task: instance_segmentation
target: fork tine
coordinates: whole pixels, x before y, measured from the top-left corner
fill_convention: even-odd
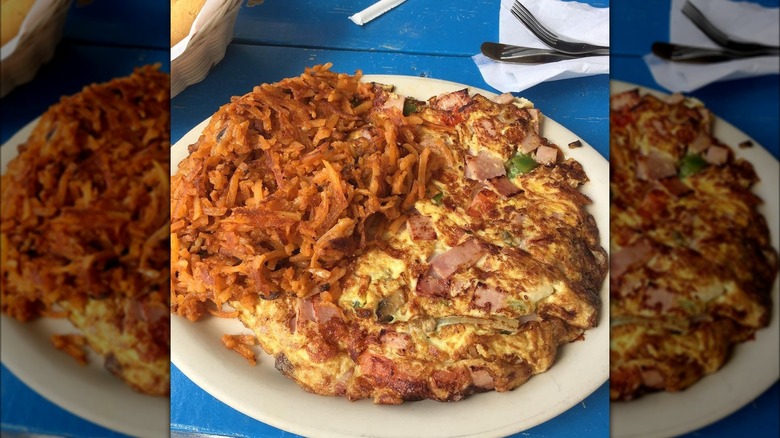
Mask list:
[[[552,43],[558,39],[557,36],[541,24],[536,17],[531,14],[518,0],[516,0],[513,5],[512,10],[513,15],[526,25],[536,36],[543,40],[543,42]]]
[[[739,52],[748,52],[767,51],[770,55],[778,50],[778,46],[773,46],[756,43],[745,42],[732,39],[729,35],[716,26],[689,0],[683,6],[682,13],[705,34],[709,38],[717,44],[727,49]]]
[[[581,42],[571,41],[565,39],[561,39],[558,35],[539,22],[539,20],[525,8],[519,0],[515,0],[511,9],[511,13],[521,22],[527,27],[530,32],[546,45],[561,52],[569,54],[580,54],[608,50],[608,47],[600,46]]]
[[[683,14],[687,17],[704,33],[712,40],[722,46],[727,46],[729,41],[728,36],[710,22],[696,6],[689,1],[686,1],[682,9]]]

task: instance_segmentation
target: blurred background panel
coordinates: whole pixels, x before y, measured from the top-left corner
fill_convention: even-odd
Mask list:
[[[159,64],[162,71],[169,71],[169,46],[170,8],[168,2],[153,0],[75,0],[68,6],[61,39],[50,61],[44,64],[31,81],[18,86],[0,100],[0,142],[5,143],[20,129],[37,118],[63,96],[73,94],[92,83],[109,81],[114,78],[131,75],[135,67],[150,64]],[[2,365],[0,424],[3,436],[79,436],[112,437],[125,435],[81,418],[53,403],[18,379],[6,366]],[[162,403],[161,415],[167,424],[167,399],[158,398],[152,403]],[[59,356],[64,363],[73,359],[49,346]],[[4,331],[2,343],[9,342]],[[126,415],[120,408],[115,415]],[[71,397],[83,397],[83,394],[75,393]]]
[[[631,0],[611,0],[611,79],[623,81],[665,92],[670,92],[657,82],[643,57],[651,53],[651,45],[657,41],[670,43],[670,12],[673,0],[662,0],[650,2],[639,2]],[[777,73],[746,78],[714,82],[690,92],[682,93],[700,99],[716,116],[730,123],[756,141],[777,159],[780,146],[779,116],[780,84]],[[685,437],[704,437],[739,436],[748,431],[751,436],[778,437],[778,396],[780,392],[775,371],[774,383],[764,391],[756,394],[756,398],[724,418],[707,426],[691,431]],[[778,0],[749,0],[754,4],[774,9],[769,13],[778,20]],[[691,403],[699,408],[714,404],[715,399],[702,403]],[[616,413],[620,412],[613,403],[612,420],[613,428],[616,421]],[[723,395],[724,401],[736,396],[728,393]],[[658,421],[658,429],[664,429],[663,421]],[[771,346],[777,355],[777,345]],[[778,188],[773,190],[777,197]],[[779,318],[776,313],[771,318]]]

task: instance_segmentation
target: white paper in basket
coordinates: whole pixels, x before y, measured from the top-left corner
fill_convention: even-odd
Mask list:
[[[173,47],[171,49],[171,60],[173,60],[180,56],[186,49],[190,41],[196,33],[205,28],[206,28],[210,21],[221,14],[217,14],[217,12],[221,8],[226,6],[232,0],[206,0],[191,27],[189,34]]]
[[[20,40],[21,42],[24,36],[35,29],[40,22],[46,19],[53,13],[55,8],[63,1],[59,0],[38,0],[33,5],[23,21],[19,31],[13,38],[0,48],[0,61],[4,60],[14,52],[18,46]]]

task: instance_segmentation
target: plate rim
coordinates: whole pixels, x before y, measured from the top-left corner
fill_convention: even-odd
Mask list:
[[[646,422],[657,427],[646,427],[641,430],[631,429],[637,425],[636,419],[639,414],[631,406],[636,403],[651,404],[655,401],[666,406],[670,404],[686,406],[703,406],[703,403],[691,403],[690,400],[697,400],[696,394],[700,391],[699,384],[706,383],[713,385],[719,384],[719,374],[734,361],[736,355],[732,352],[730,359],[719,371],[705,377],[687,390],[674,394],[664,392],[648,394],[636,400],[628,402],[611,402],[611,434],[617,438],[644,438],[680,435],[700,429],[727,417],[748,404],[772,387],[778,380],[778,364],[780,360],[774,354],[774,378],[765,378],[767,384],[760,389],[751,390],[749,395],[744,395],[735,403],[720,403],[713,409],[705,410],[701,409],[698,416],[692,420],[668,424],[668,417],[656,415],[646,418]],[[713,134],[723,143],[729,145],[736,156],[742,157],[747,153],[720,136],[725,133],[727,137],[740,136],[752,142],[754,146],[750,149],[763,151],[777,167],[779,161],[770,152],[754,139],[718,115],[713,113],[715,120],[713,124]],[[780,318],[780,301],[778,293],[780,279],[776,276],[771,294],[773,303],[770,325],[757,333],[757,338],[767,339],[761,342],[772,344],[775,351],[778,340],[778,318]],[[673,94],[623,80],[610,79],[610,96],[616,93],[633,89],[659,97],[664,97]],[[767,219],[770,227],[770,237],[774,249],[778,251],[778,226]],[[777,216],[778,200],[774,206],[769,205],[774,199],[766,199],[760,209],[766,218],[769,207],[775,208],[769,212]],[[757,350],[759,344],[742,343],[735,346],[735,350],[744,350],[752,346],[748,351]],[[630,408],[631,420],[621,421],[621,410],[624,415]],[[774,183],[776,188],[778,176],[774,174]],[[751,164],[756,168],[755,159],[750,159]],[[771,180],[766,182],[765,187],[773,184]],[[759,173],[762,183],[765,175]],[[658,410],[653,408],[652,413],[658,414]],[[679,396],[687,397],[681,402]],[[728,397],[726,401],[732,401],[733,397]],[[688,97],[691,93],[682,93]],[[715,399],[722,401],[723,397]]]
[[[194,366],[191,360],[187,360],[183,344],[174,339],[185,334],[181,331],[192,324],[172,314],[172,337],[171,362],[194,384],[224,404],[258,421],[289,432],[305,435],[332,436],[415,436],[396,433],[385,435],[377,435],[377,431],[365,432],[326,430],[310,426],[301,422],[295,423],[285,422],[269,414],[252,409],[230,397],[226,397],[213,381],[206,380],[199,374],[198,366]],[[588,331],[595,338],[589,346],[599,341],[605,342],[603,349],[605,369],[588,390],[567,401],[565,408],[539,416],[527,424],[517,421],[494,428],[471,432],[462,431],[452,432],[460,436],[473,436],[480,435],[501,436],[518,432],[545,422],[569,409],[597,390],[608,378],[608,310],[609,306],[608,283],[605,279],[600,292],[602,303],[599,326]],[[606,173],[606,180],[600,182],[602,191],[607,192],[608,184],[608,162],[604,156],[577,135],[553,120],[545,116],[542,131],[562,131],[554,135],[570,135],[583,142],[582,152],[578,153],[561,148],[566,156],[585,154],[590,156],[589,160],[595,160],[587,167],[593,167],[587,173],[592,183],[585,186],[584,192],[589,192]],[[435,87],[448,89],[452,91],[467,88],[471,91],[480,93],[486,96],[496,96],[496,93],[461,83],[437,79],[403,75],[367,74],[362,77],[362,81],[386,82],[401,88],[409,82],[426,84]],[[172,158],[171,175],[177,171],[180,160],[186,157],[186,147],[192,142],[196,140],[209,121],[209,117],[185,133],[172,147]],[[588,211],[598,219],[601,245],[608,251],[608,205],[602,205],[609,197],[597,198],[589,193],[604,209],[600,213],[592,207]],[[421,403],[443,404],[432,401],[421,401],[412,403],[406,403],[398,407],[373,406],[377,412],[388,413],[391,409],[404,410],[403,406],[417,406]],[[545,377],[553,375],[551,371],[557,369],[554,365],[550,370],[534,377],[521,387],[514,391],[519,394],[523,387],[530,387],[532,383],[541,384]],[[314,400],[318,397],[304,392],[298,385],[282,376],[298,395],[305,394]],[[478,394],[452,405],[465,406],[467,400],[493,393]],[[268,362],[268,356],[259,352],[260,358],[259,363]],[[236,328],[251,333],[236,321],[231,321]],[[559,351],[559,356],[564,355],[568,349],[564,346]],[[605,332],[607,337],[597,338],[596,334]],[[369,399],[351,403],[371,402]],[[604,219],[602,215],[606,215],[607,223],[604,227]],[[225,349],[220,344],[213,349]],[[240,362],[242,367],[248,367],[245,362]],[[433,91],[427,95],[436,95]]]

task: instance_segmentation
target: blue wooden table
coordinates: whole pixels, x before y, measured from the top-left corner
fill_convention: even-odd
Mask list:
[[[410,0],[361,28],[346,18],[370,4],[375,0],[348,1],[344,0],[321,1],[303,0],[294,2],[266,1],[255,7],[242,6],[237,21],[234,40],[229,46],[225,57],[201,83],[191,86],[172,100],[172,142],[176,141],[197,124],[206,119],[233,96],[247,93],[257,84],[275,82],[283,78],[301,75],[306,67],[329,62],[333,63],[333,71],[352,73],[359,69],[365,74],[408,75],[448,80],[490,90],[471,59],[484,41],[498,41],[499,0],[454,0],[446,2]],[[604,156],[608,157],[608,77],[603,75],[541,84],[519,94],[529,99],[548,116],[562,124],[591,144]],[[171,433],[190,433],[237,436],[287,437],[291,434],[254,420],[229,407],[205,392],[172,365]],[[606,384],[582,402],[554,419],[516,436],[565,436],[608,437],[609,417],[608,391]],[[590,2],[593,6],[606,7],[607,0]]]
[[[650,52],[651,44],[655,41],[669,41],[669,17],[670,0],[643,2],[628,0],[611,0],[611,77],[655,89],[663,90],[655,81],[641,57]],[[780,97],[778,74],[711,84],[690,94],[704,102],[716,115],[729,122],[756,140],[778,158],[780,119],[778,115],[778,104]],[[778,384],[776,383],[751,403],[727,418],[688,435],[692,437],[730,437],[735,436],[778,437]],[[767,6],[778,7],[778,0],[763,0],[756,2]],[[775,319],[780,315],[771,315]]]
[[[4,143],[18,130],[39,116],[51,105],[59,101],[60,97],[78,92],[84,86],[94,82],[104,82],[116,77],[129,75],[135,67],[147,64],[160,63],[163,70],[169,71],[169,7],[167,2],[151,1],[94,2],[85,6],[73,6],[69,12],[63,38],[52,60],[41,69],[33,81],[17,88],[0,101],[0,142]],[[1,393],[0,427],[4,433],[13,433],[61,436],[113,437],[122,435],[82,419],[55,405],[26,386],[3,365],[0,371]],[[71,360],[64,355],[62,360]],[[2,342],[8,342],[3,336]]]

